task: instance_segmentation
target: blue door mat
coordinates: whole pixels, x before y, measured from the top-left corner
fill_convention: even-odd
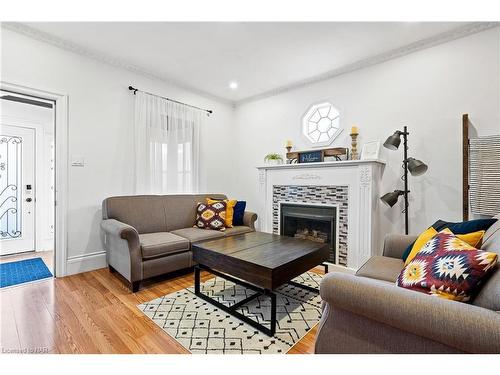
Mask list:
[[[54,277],[41,258],[33,258],[24,260],[0,264],[0,288],[48,278]]]

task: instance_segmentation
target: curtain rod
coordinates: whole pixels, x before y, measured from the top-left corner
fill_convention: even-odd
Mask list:
[[[133,87],[134,86],[130,86],[127,88],[131,91],[134,91],[134,96],[138,90],[139,91],[140,91],[150,95],[156,96],[172,102],[173,102],[190,107],[207,112],[208,114],[212,114],[214,112],[211,110],[202,108],[192,105],[185,103],[172,99],[158,95],[145,91],[143,91]]]

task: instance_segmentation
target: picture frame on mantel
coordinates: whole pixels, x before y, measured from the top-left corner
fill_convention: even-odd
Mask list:
[[[349,151],[347,148],[338,147],[334,148],[329,148],[317,150],[307,150],[301,151],[287,152],[286,157],[288,164],[293,164],[297,163],[301,164],[306,163],[314,163],[328,161],[339,161],[348,159]]]
[[[379,159],[380,153],[380,148],[381,142],[379,141],[371,141],[363,144],[361,155],[361,160],[375,160]]]

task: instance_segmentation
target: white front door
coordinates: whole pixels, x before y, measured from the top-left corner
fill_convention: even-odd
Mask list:
[[[2,123],[0,131],[0,255],[11,254],[35,250],[35,141],[35,129],[6,125]]]

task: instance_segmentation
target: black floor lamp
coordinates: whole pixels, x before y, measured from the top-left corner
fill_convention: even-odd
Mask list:
[[[408,157],[408,135],[407,126],[404,126],[403,131],[398,130],[394,132],[394,134],[387,138],[383,145],[388,149],[393,150],[397,150],[401,142],[401,135],[403,138],[404,158],[402,168],[403,166],[404,172],[402,179],[404,182],[404,190],[395,190],[386,194],[381,197],[381,200],[390,207],[394,206],[397,202],[400,196],[404,196],[404,210],[403,212],[405,216],[405,234],[409,234],[409,226],[408,221],[409,215],[408,211],[409,207],[408,195],[410,192],[408,189],[408,171],[414,176],[418,176],[423,174],[427,171],[428,167],[426,164],[419,160],[412,157]]]

